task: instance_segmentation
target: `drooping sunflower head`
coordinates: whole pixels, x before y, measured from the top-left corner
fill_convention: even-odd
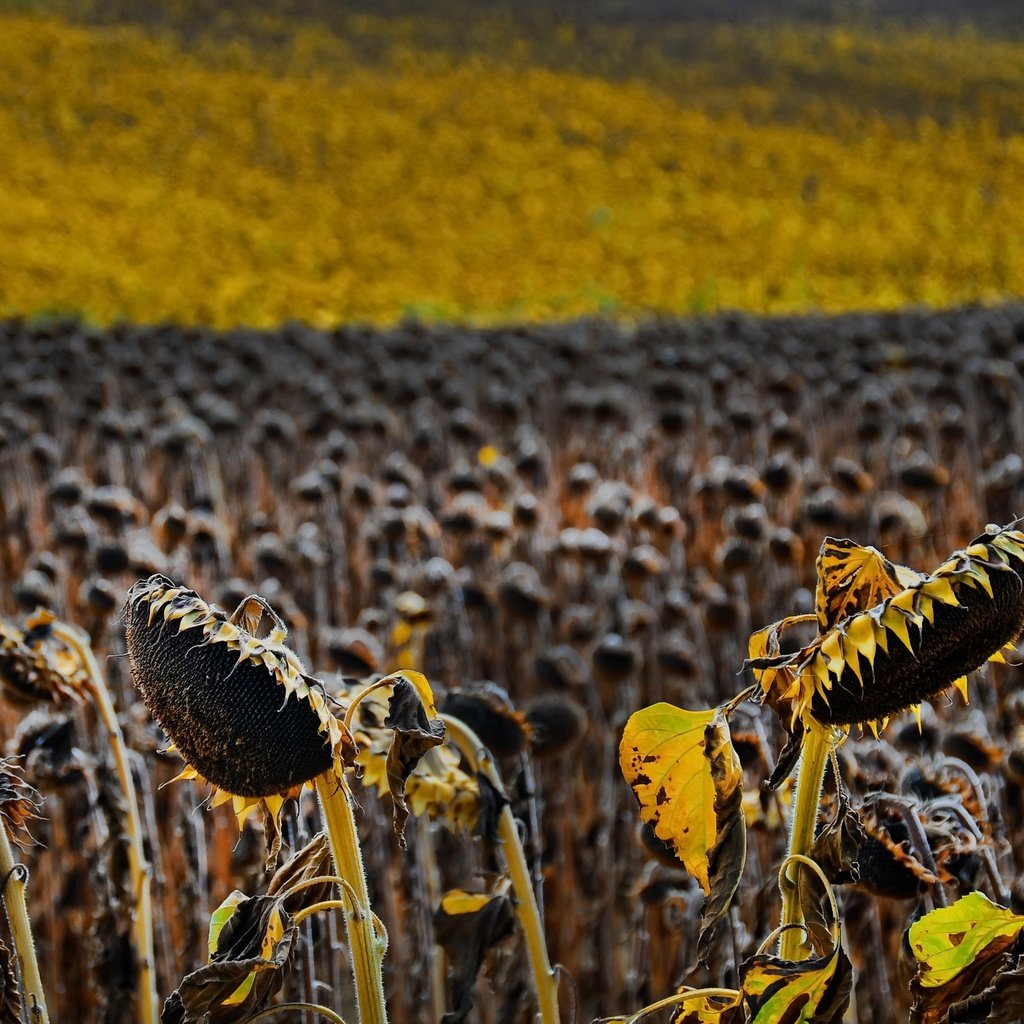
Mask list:
[[[794,722],[810,716],[822,723],[840,726],[877,723],[898,712],[918,705],[953,683],[966,698],[966,675],[989,660],[1002,661],[1001,649],[1011,646],[1024,628],[1024,533],[1014,525],[990,528],[965,549],[956,552],[928,576],[892,564],[878,551],[827,537],[819,559],[817,615],[787,618],[752,635],[749,663],[767,701]],[[780,634],[789,626],[804,620],[816,620],[819,632],[811,642],[792,654],[780,654]]]
[[[173,742],[188,766],[181,777],[200,778],[222,791],[215,804],[232,798],[241,818],[251,807],[260,806],[275,817],[283,797],[332,768],[340,776],[345,765],[353,762],[352,740],[343,723],[332,714],[323,686],[305,673],[295,653],[284,645],[285,630],[280,621],[265,638],[254,634],[265,606],[259,598],[247,599],[232,616],[205,602],[198,594],[158,574],[135,584],[129,592],[125,615],[128,652],[134,679],[149,710]]]
[[[20,705],[42,702],[60,704],[67,700],[79,701],[84,698],[83,688],[87,680],[87,672],[75,653],[54,637],[50,628],[55,619],[51,612],[40,609],[27,619],[23,628],[0,619],[0,688],[4,697],[12,703]]]

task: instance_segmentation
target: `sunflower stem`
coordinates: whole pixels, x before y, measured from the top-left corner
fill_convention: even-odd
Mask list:
[[[18,964],[24,999],[29,1011],[29,1019],[35,1024],[48,1024],[49,1019],[28,916],[25,897],[27,870],[15,860],[3,820],[0,815],[0,879],[3,883],[1,897],[6,910]]]
[[[791,826],[787,862],[796,857],[807,857],[814,839],[825,769],[833,743],[831,728],[810,719],[806,723],[797,777],[796,793]],[[782,959],[793,961],[804,959],[811,953],[806,938],[806,931],[800,927],[787,927],[803,925],[803,916],[799,901],[796,876],[799,861],[793,863],[793,870],[780,873],[780,887],[782,899],[781,927],[785,928],[780,939],[779,954]]]
[[[557,976],[550,964],[542,925],[525,856],[516,823],[510,808],[506,803],[500,815],[498,829],[509,876],[517,898],[516,912],[525,936],[540,1012],[541,1024],[559,1024],[559,1013]],[[457,718],[442,714],[449,738],[461,752],[474,772],[482,772],[498,791],[502,792],[502,782],[490,754],[475,733]]]
[[[315,781],[323,815],[325,829],[338,875],[345,879],[354,893],[351,903],[343,908],[349,942],[350,956],[354,980],[359,1024],[387,1024],[387,1013],[383,987],[382,969],[383,951],[376,932],[368,894],[366,879],[359,839],[348,788],[343,780],[331,770],[317,777]]]
[[[143,832],[134,783],[128,759],[128,753],[115,709],[87,637],[81,630],[55,621],[51,626],[53,635],[71,649],[85,669],[88,677],[87,685],[114,757],[118,780],[127,809],[125,826],[128,839],[128,859],[131,887],[134,898],[132,917],[132,940],[138,967],[137,987],[138,1017],[141,1024],[156,1024],[159,1019],[159,1004],[156,987],[152,913],[151,868],[146,858],[143,843]]]

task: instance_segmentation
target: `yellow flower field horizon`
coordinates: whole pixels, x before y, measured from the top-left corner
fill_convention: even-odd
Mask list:
[[[74,24],[53,16],[8,14],[0,23],[0,316],[70,311],[102,324],[119,319],[269,326],[285,320],[393,322],[410,315],[484,323],[605,315],[682,314],[726,308],[772,313],[988,302],[1024,294],[1024,141],[1011,96],[1024,94],[1024,43],[903,30],[883,39],[855,29],[767,28],[758,36],[720,29],[706,58],[667,62],[652,51],[633,75],[601,75],[539,59],[530,42],[502,38],[460,54],[420,40],[416,20],[360,19],[357,40],[320,25],[269,22],[287,41],[271,51],[252,40],[199,43],[134,26]],[[803,68],[816,82],[865,80],[863,93],[798,89]],[[571,52],[573,30],[563,27],[554,42]]]

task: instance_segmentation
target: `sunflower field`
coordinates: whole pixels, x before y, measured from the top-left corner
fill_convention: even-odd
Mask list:
[[[774,313],[994,301],[1024,289],[1024,144],[1019,97],[1024,89],[1024,43],[957,30],[836,25],[683,23],[661,31],[603,22],[548,22],[470,5],[392,16],[192,4],[155,5],[142,17],[102,4],[7,4],[0,15],[0,314],[77,313],[94,322],[167,320],[267,326],[292,318],[323,325],[344,321],[394,322],[404,317],[490,322],[611,314],[702,312],[724,307]]]

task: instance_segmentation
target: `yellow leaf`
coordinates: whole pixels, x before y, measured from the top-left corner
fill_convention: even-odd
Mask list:
[[[495,897],[487,894],[470,893],[463,890],[451,890],[441,899],[441,909],[450,916],[477,912],[485,906]]]
[[[733,1020],[740,1004],[740,995],[738,991],[733,998],[720,995],[699,994],[695,991],[692,998],[688,998],[682,1005],[681,1011],[672,1024],[724,1024],[724,1020]]]
[[[641,818],[654,827],[656,835],[671,846],[689,873],[697,880],[706,895],[710,889],[707,854],[716,841],[715,788],[709,763],[705,755],[705,731],[716,716],[715,709],[693,713],[663,702],[635,712],[627,722],[620,746],[620,767],[639,801]]]

